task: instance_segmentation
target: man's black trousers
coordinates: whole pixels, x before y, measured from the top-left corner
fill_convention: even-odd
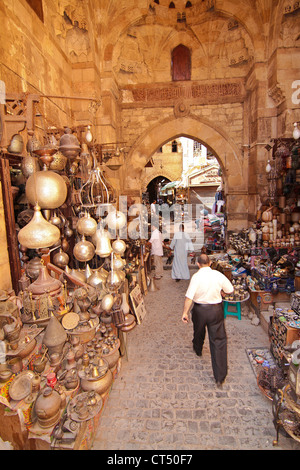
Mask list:
[[[193,345],[195,352],[199,355],[201,355],[206,333],[206,327],[208,332],[212,366],[213,371],[216,382],[222,382],[225,380],[227,373],[227,339],[224,321],[223,307],[222,303],[214,304],[198,304],[194,303],[192,310],[192,318],[194,329]]]

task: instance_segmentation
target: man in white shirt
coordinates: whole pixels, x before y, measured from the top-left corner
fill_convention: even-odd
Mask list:
[[[163,240],[161,232],[160,232],[156,226],[152,224],[151,226],[152,232],[149,242],[151,245],[151,255],[153,255],[153,261],[155,269],[155,274],[154,278],[156,279],[160,279],[163,275]]]
[[[227,340],[222,302],[222,292],[229,294],[234,289],[231,283],[227,277],[218,271],[210,268],[210,262],[209,257],[205,254],[201,254],[198,259],[198,263],[199,271],[193,275],[186,293],[182,317],[182,321],[186,323],[189,322],[189,313],[191,310],[194,331],[193,342],[193,348],[197,355],[201,357],[207,326],[213,371],[218,388],[224,381],[227,374]]]

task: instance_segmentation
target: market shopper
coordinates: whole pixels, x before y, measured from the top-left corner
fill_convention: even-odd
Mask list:
[[[222,385],[227,375],[227,337],[225,328],[224,317],[222,302],[222,293],[230,294],[234,290],[233,286],[227,277],[218,271],[210,268],[210,259],[206,254],[202,253],[198,258],[197,262],[199,269],[192,277],[189,285],[186,294],[182,317],[182,321],[186,323],[189,322],[189,313],[191,312],[193,327],[193,348],[197,355],[201,356],[207,328],[208,332],[213,372],[218,388]]]
[[[180,223],[179,231],[174,234],[174,237],[171,242],[170,247],[174,252],[172,267],[171,277],[177,281],[178,283],[181,279],[188,280],[190,279],[190,273],[188,265],[188,252],[193,252],[194,248],[191,240],[189,234],[184,231],[184,225]]]
[[[153,261],[155,269],[154,276],[155,279],[161,279],[163,275],[163,246],[164,246],[162,234],[159,230],[158,226],[156,224],[152,224],[151,226],[152,234],[151,232],[151,237],[149,241],[149,244],[151,244],[151,255],[153,255]]]

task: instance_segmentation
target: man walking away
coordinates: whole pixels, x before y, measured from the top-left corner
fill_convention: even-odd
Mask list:
[[[198,272],[193,275],[186,293],[182,317],[182,321],[188,323],[190,310],[193,324],[193,348],[197,355],[201,356],[207,328],[208,332],[213,373],[218,387],[221,387],[227,375],[227,337],[225,328],[224,317],[222,302],[222,293],[228,294],[233,292],[233,286],[227,277],[218,271],[210,268],[210,258],[205,254],[201,254],[198,259],[197,263],[199,268]]]

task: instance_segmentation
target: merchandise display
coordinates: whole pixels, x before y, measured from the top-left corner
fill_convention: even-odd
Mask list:
[[[75,136],[66,131],[55,150],[47,146],[34,147],[30,153],[32,172],[24,171],[27,204],[35,209],[18,229],[22,268],[18,292],[3,292],[0,301],[2,342],[4,348],[0,374],[1,386],[1,402],[11,414],[17,410],[22,417],[21,424],[23,432],[27,432],[29,440],[41,440],[54,449],[59,448],[77,449],[83,446],[83,427],[87,421],[97,422],[121,365],[121,356],[126,353],[125,335],[133,329],[141,320],[130,300],[130,293],[138,283],[142,285],[143,270],[143,292],[147,287],[147,267],[148,249],[143,242],[135,240],[122,240],[116,233],[128,221],[117,208],[96,157],[90,174],[83,179],[83,170],[75,178],[70,170],[74,158],[78,158],[81,147]],[[89,196],[81,194],[80,202],[74,206],[63,203],[74,199],[75,179],[84,191],[89,184]],[[63,165],[52,166],[57,153],[66,157]],[[94,171],[96,178],[90,178]],[[38,169],[39,162],[43,169]],[[85,156],[88,149],[84,147]]]

